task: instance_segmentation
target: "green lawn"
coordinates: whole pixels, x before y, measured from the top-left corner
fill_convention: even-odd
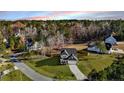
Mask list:
[[[26,76],[20,71],[18,70],[14,70],[16,71],[11,72],[8,74],[2,77],[2,81],[31,81],[31,79],[30,79]]]
[[[60,65],[59,62],[59,57],[57,56],[50,58],[42,58],[38,61],[32,59],[27,61],[25,61],[25,63],[36,71],[40,73],[49,77],[50,77],[61,80],[75,80],[76,78],[75,77],[71,72],[68,66],[69,65]]]
[[[89,55],[85,56],[82,55],[84,54],[79,54],[78,52],[79,61],[78,66],[81,71],[86,75],[87,75],[94,69],[96,69],[96,71],[100,71],[104,69],[105,68],[106,68],[112,64],[115,59],[115,56],[114,55],[100,54],[96,54],[90,53]]]

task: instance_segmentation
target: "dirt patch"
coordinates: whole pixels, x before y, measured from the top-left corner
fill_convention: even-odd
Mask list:
[[[117,44],[119,45],[112,47],[114,48],[118,48],[124,50],[124,44]]]
[[[68,45],[67,45],[63,48],[76,48],[78,50],[86,49],[87,47],[87,45],[85,44],[70,44]]]

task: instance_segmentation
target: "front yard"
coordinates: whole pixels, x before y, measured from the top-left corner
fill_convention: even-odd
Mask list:
[[[49,57],[39,56],[34,55],[32,56],[28,56],[30,57],[26,60],[23,60],[23,62],[32,68],[37,72],[38,72],[44,75],[55,79],[64,80],[76,80],[75,76],[72,74],[68,66],[69,65],[60,65],[59,62],[59,56]],[[83,52],[81,53],[82,52],[78,52],[78,55],[79,63],[77,64],[79,68],[82,72],[83,73],[86,75],[87,75],[94,69],[96,69],[96,71],[100,71],[103,70],[109,66],[113,63],[115,59],[115,55],[101,54],[89,53],[89,55],[87,55],[88,53],[83,50],[78,50]]]
[[[40,55],[32,54],[34,55],[23,56],[21,57],[24,63],[31,67],[33,69],[37,72],[44,75],[55,79],[64,80],[76,80],[75,76],[72,74],[68,66],[69,65],[60,65],[59,62],[59,56],[49,57],[45,57]],[[99,71],[103,70],[111,65],[116,59],[114,54],[109,55],[107,54],[101,54],[89,53],[84,50],[80,49],[78,51],[78,57],[79,61],[77,65],[82,72],[83,73],[88,76],[89,73],[94,69],[99,72]],[[75,48],[75,46],[69,46],[67,47]],[[81,44],[80,47],[82,47]],[[77,48],[77,45],[76,46]],[[83,52],[80,52],[81,51]],[[88,54],[90,55],[87,55]]]
[[[39,59],[34,59],[36,58],[26,60],[24,61],[25,63],[36,71],[44,75],[55,79],[64,80],[75,80],[76,78],[75,77],[71,72],[68,66],[69,65],[60,65],[59,62],[59,57],[58,56],[50,57],[52,58],[44,57],[43,56]]]

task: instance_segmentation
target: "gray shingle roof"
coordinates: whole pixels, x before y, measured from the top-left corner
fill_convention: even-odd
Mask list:
[[[105,43],[111,43],[109,44],[113,45],[117,43],[116,39],[112,36],[109,37],[105,39]]]
[[[66,50],[69,55],[74,54],[76,57],[77,55],[77,53],[75,48],[62,48],[61,50],[61,54],[63,54],[65,50]]]
[[[74,61],[78,60],[76,56],[73,54],[70,55],[70,57],[69,55],[67,59],[70,60],[76,60]]]
[[[61,51],[60,55],[67,55],[67,57],[61,59],[68,60],[78,60],[77,57],[77,52],[75,48],[62,48]]]
[[[69,55],[66,49],[62,49],[64,50],[61,50],[61,55]]]

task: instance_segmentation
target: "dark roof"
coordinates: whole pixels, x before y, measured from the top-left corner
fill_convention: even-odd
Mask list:
[[[62,48],[61,51],[61,56],[63,54],[65,50],[66,50],[69,55],[74,54],[76,56],[77,56],[77,52],[75,48]]]
[[[66,59],[71,60],[77,60],[77,57],[73,54],[72,54]]]
[[[61,55],[69,55],[67,51],[63,49],[61,52]]]

